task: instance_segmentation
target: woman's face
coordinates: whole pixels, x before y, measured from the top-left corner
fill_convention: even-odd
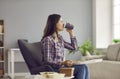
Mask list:
[[[57,31],[63,31],[64,27],[64,23],[63,22],[61,17],[56,26],[57,27]]]

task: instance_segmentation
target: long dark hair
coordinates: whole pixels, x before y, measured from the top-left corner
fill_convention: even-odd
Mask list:
[[[49,15],[47,21],[46,26],[44,30],[44,34],[42,39],[46,37],[47,36],[51,35],[55,32],[58,34],[57,30],[56,25],[60,19],[61,17],[61,15],[57,14],[51,14],[53,15]]]

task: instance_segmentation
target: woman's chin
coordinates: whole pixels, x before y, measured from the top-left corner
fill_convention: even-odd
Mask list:
[[[65,29],[61,29],[57,31],[59,31],[59,32],[64,30]]]

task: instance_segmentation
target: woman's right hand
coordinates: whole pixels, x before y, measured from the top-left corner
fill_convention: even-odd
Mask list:
[[[73,61],[71,60],[67,60],[63,62],[63,66],[64,65],[68,67],[74,66],[73,65]]]

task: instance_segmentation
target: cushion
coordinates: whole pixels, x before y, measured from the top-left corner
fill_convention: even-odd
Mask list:
[[[116,61],[117,60],[117,56],[120,48],[120,44],[112,44],[111,46],[110,44],[107,50],[107,59],[110,60]]]
[[[42,64],[43,58],[41,44],[41,42],[37,42],[35,43],[27,43],[26,46],[29,51],[29,54],[30,52],[32,56],[36,63],[40,65]]]
[[[24,56],[22,57],[26,60],[25,61],[27,64],[30,70],[30,68],[33,68],[37,66],[37,65],[33,59],[32,54],[31,56],[31,52],[30,54],[29,51],[26,46],[27,40],[18,40],[18,44],[22,55]]]
[[[21,50],[21,52],[23,54],[23,56],[26,61],[26,63],[27,63],[33,67],[35,67],[35,64],[37,66],[39,65],[39,66],[42,65],[42,61],[43,61],[43,54],[42,54],[42,50],[41,49],[43,49],[41,48],[41,42],[36,42],[36,43],[29,43],[23,40],[18,40],[19,46]],[[32,65],[32,64],[34,64]],[[34,65],[34,66],[33,66]]]
[[[120,61],[120,49],[117,57],[117,61]]]

